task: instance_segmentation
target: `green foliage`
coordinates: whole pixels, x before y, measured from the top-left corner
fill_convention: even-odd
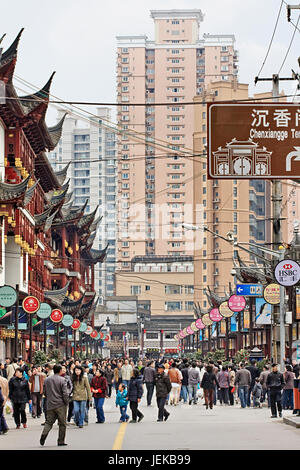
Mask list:
[[[245,349],[242,349],[238,351],[234,357],[236,363],[239,364],[240,362],[244,362],[248,360],[249,356],[249,351]]]
[[[205,362],[214,361],[212,362],[223,361],[221,362],[225,361],[225,352],[222,348],[222,350],[217,349],[217,350],[208,352],[204,359]]]
[[[58,349],[53,349],[49,354],[49,359],[53,361],[54,361],[55,359],[56,363],[58,363],[63,359],[61,351]]]
[[[33,363],[36,365],[42,365],[46,363],[47,361],[47,357],[44,351],[40,350],[38,351],[36,351],[33,358]]]

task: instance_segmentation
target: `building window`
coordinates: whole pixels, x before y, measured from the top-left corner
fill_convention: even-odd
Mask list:
[[[131,285],[131,295],[137,295],[141,294],[141,286],[139,285]]]

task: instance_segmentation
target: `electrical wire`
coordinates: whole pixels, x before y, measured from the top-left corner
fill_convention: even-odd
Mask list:
[[[300,19],[300,15],[299,13],[297,23],[293,32],[289,45],[287,50],[280,68],[279,67],[278,75],[279,75],[285,63],[289,53],[294,40],[295,35],[298,28],[298,24]]]
[[[281,0],[281,2],[278,13],[274,28],[269,45],[267,50],[266,55],[264,59],[260,69],[257,75],[257,77],[258,79],[263,69],[269,54],[271,49],[277,28],[281,12],[283,6],[284,0]]]

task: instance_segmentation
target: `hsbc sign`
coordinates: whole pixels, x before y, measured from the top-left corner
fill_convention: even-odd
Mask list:
[[[296,261],[292,260],[283,260],[276,265],[275,272],[275,277],[277,281],[280,285],[287,286],[292,286],[298,283],[300,279],[300,266]]]

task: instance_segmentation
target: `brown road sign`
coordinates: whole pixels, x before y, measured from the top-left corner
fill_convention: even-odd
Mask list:
[[[248,104],[210,103],[207,110],[208,120],[208,177],[214,179],[300,179],[300,104],[280,103],[254,103]]]

